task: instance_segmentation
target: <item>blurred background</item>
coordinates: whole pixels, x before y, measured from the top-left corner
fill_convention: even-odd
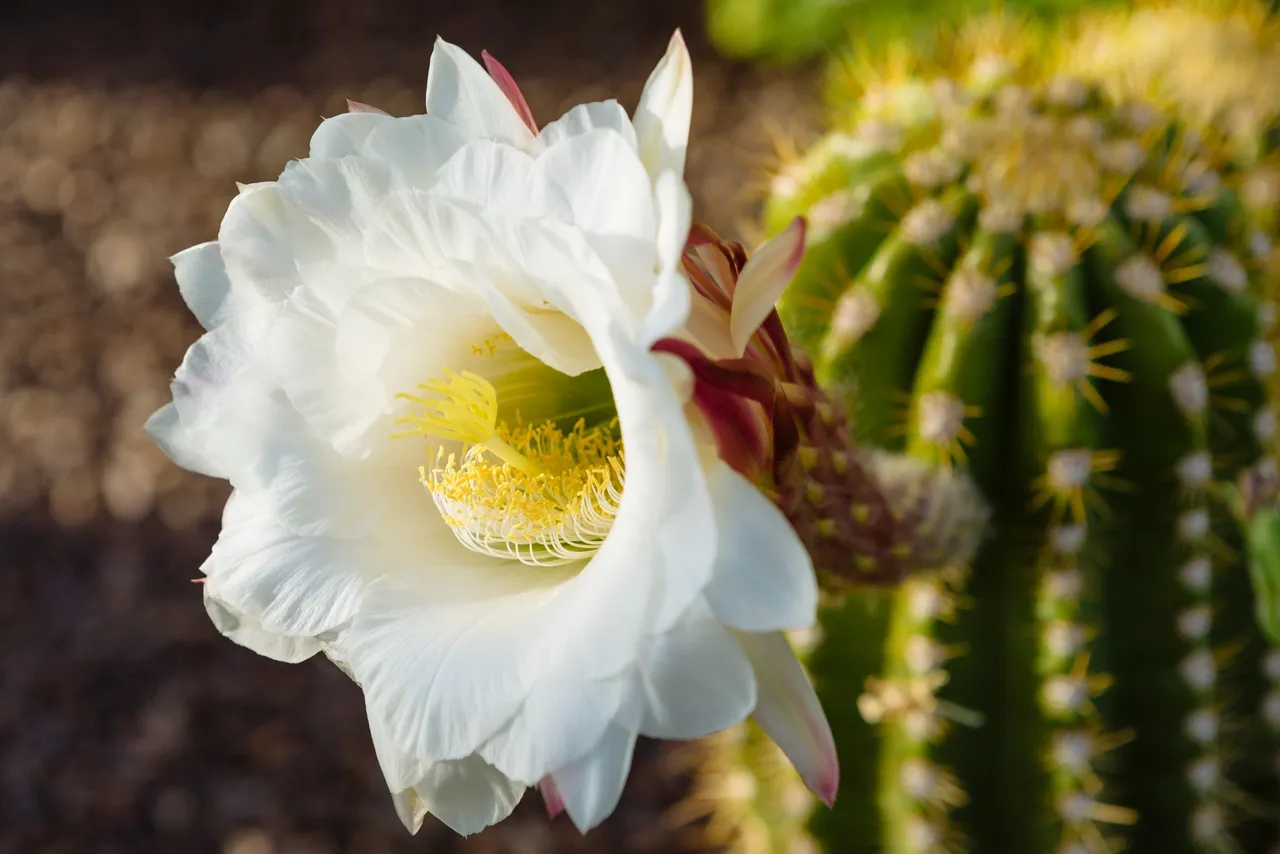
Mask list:
[[[521,0],[153,0],[0,0],[0,685],[0,852],[19,854],[189,852],[193,854],[390,854],[394,852],[664,852],[674,849],[666,812],[687,786],[683,759],[645,746],[618,814],[584,841],[566,819],[548,823],[534,795],[512,820],[463,842],[430,819],[416,839],[401,828],[376,764],[357,688],[324,660],[289,667],[255,656],[220,637],[206,618],[194,578],[216,535],[226,485],[178,470],[149,442],[140,425],[168,396],[167,381],[200,330],[179,299],[167,257],[186,246],[213,239],[238,182],[274,179],[288,159],[305,155],[310,132],[352,98],[403,115],[421,111],[428,58],[437,33],[475,53],[488,48],[514,73],[541,123],[577,102],[616,96],[629,110],[675,27],[683,28],[695,59],[696,101],[690,173],[698,216],[730,235],[750,216],[755,176],[769,151],[769,124],[799,128],[811,120],[813,82],[802,71],[763,71],[717,58],[704,39],[701,5],[691,0],[525,2]]]

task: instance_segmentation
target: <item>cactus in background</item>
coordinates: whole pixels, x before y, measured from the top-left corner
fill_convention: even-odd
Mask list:
[[[804,59],[839,41],[844,33],[844,21],[852,7],[859,0],[706,0],[705,16],[709,39],[719,52],[726,56],[744,59],[763,59],[783,62]]]
[[[1280,227],[1280,82],[1280,17],[1269,0],[1146,0],[1135,9],[1101,11],[1082,16],[1059,64],[1065,69],[1102,81],[1114,98],[1146,97],[1171,108],[1204,133],[1219,138],[1237,166],[1237,190],[1263,224],[1274,231]]]
[[[1085,6],[1109,5],[1111,0],[706,0],[705,14],[708,37],[719,52],[733,58],[774,62],[791,62],[806,59],[842,42],[851,31],[865,44],[880,44],[886,39],[904,39],[933,33],[937,28],[995,8],[1014,6],[1022,12],[1050,17],[1074,12]]]
[[[895,594],[857,595],[825,611],[810,665],[837,735],[843,774],[838,806],[814,814],[807,843],[779,834],[739,850],[789,853],[811,843],[829,852],[1078,854],[1264,851],[1276,743],[1253,712],[1261,701],[1265,723],[1280,723],[1280,656],[1267,652],[1253,622],[1246,549],[1232,521],[1227,484],[1273,480],[1275,354],[1266,337],[1274,323],[1275,270],[1266,265],[1267,241],[1232,186],[1231,163],[1220,149],[1143,101],[1120,101],[1078,78],[1039,76],[1032,64],[960,46],[940,66],[952,74],[894,73],[849,97],[836,130],[776,176],[765,216],[771,230],[802,213],[810,219],[810,250],[780,309],[793,339],[808,350],[827,390],[845,401],[857,442],[892,450],[877,473],[888,483],[903,459],[972,475],[993,507],[995,531],[971,562],[920,574]],[[905,494],[933,494],[916,468]],[[1044,46],[1027,35],[1020,43],[1029,58]]]

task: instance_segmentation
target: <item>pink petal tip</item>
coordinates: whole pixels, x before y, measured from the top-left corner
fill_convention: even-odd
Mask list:
[[[819,779],[814,781],[814,793],[823,804],[833,809],[839,786],[838,767],[833,765],[830,775],[825,774]]]
[[[381,109],[350,99],[346,101],[349,112],[356,113],[368,113],[384,115],[389,115]]]
[[[538,130],[532,111],[514,79],[504,66],[485,49],[481,55],[487,71],[513,106],[523,122],[533,134],[537,134]]]
[[[542,795],[549,818],[553,819],[565,811],[564,802],[551,776],[547,775],[539,784],[539,790]]]

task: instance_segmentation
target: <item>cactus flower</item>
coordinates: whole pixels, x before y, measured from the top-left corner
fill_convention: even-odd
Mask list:
[[[716,732],[755,713],[829,802],[837,777],[830,733],[810,685],[781,633],[813,622],[818,597],[811,561],[786,517],[717,444],[718,417],[691,421],[696,384],[682,362],[653,345],[692,334],[692,290],[682,265],[692,206],[682,177],[692,98],[690,59],[677,33],[630,119],[615,101],[580,105],[540,130],[510,74],[487,54],[484,67],[441,40],[431,58],[424,115],[396,119],[364,104],[319,125],[307,158],[291,163],[276,181],[245,187],[227,211],[218,238],[174,257],[181,295],[208,332],[190,349],[172,384],[173,400],[148,421],[148,431],[177,464],[232,483],[221,534],[203,568],[206,609],[220,632],[262,655],[292,663],[323,651],[362,687],[376,751],[398,813],[411,832],[431,813],[461,834],[473,833],[506,817],[529,786],[540,785],[553,812],[563,809],[582,831],[603,821],[618,802],[638,735],[685,740]],[[721,332],[731,342],[767,313],[779,281],[774,277]]]

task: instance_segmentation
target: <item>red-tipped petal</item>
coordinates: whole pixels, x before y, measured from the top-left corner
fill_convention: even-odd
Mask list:
[[[796,217],[788,227],[755,252],[742,270],[737,282],[731,313],[730,328],[733,344],[739,357],[744,353],[750,340],[774,309],[778,300],[795,275],[803,256],[806,226],[803,217]]]
[[[539,784],[539,790],[543,797],[548,816],[553,819],[565,811],[564,801],[551,776],[547,774]]]
[[[716,362],[708,358],[693,344],[677,339],[663,338],[653,344],[653,352],[673,355],[688,364],[693,376],[693,401],[703,415],[715,439],[719,457],[745,477],[754,480],[767,471],[773,452],[772,420],[776,411],[777,387],[761,366],[745,361]]]
[[[356,113],[370,113],[384,115],[388,115],[386,112],[376,107],[349,99],[346,101],[349,112]]]
[[[785,637],[780,632],[757,634],[738,633],[737,637],[751,662],[758,684],[758,702],[753,717],[793,764],[809,788],[829,807],[834,804],[839,784],[839,766],[832,732],[811,683]]]
[[[513,77],[499,61],[486,51],[482,51],[482,59],[487,71],[516,110],[521,119],[531,132],[537,136],[538,128],[529,106]]]

